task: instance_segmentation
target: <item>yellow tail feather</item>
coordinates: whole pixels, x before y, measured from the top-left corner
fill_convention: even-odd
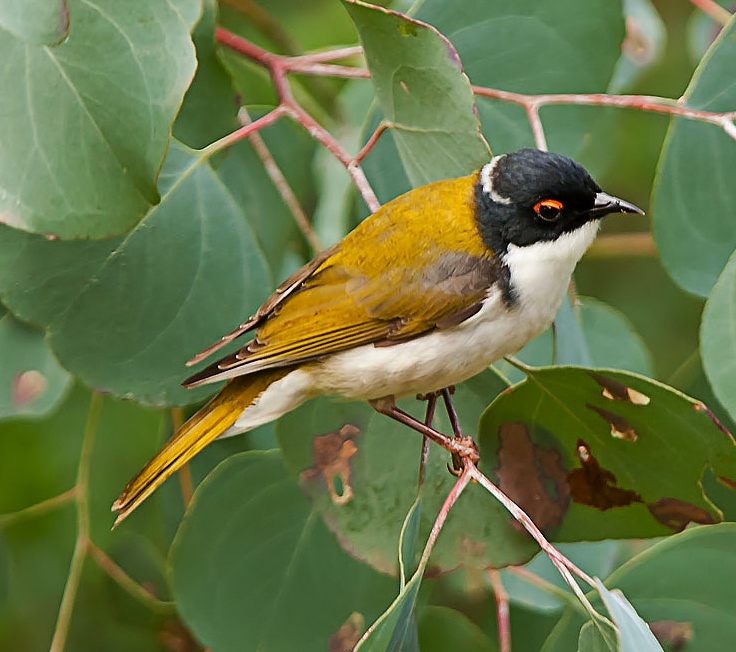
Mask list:
[[[164,446],[128,484],[112,506],[112,511],[119,513],[113,527],[115,527],[129,515],[169,477],[209,444],[225,432],[268,386],[287,375],[292,370],[288,368],[280,368],[238,377],[228,382],[218,394],[187,421],[181,427]]]

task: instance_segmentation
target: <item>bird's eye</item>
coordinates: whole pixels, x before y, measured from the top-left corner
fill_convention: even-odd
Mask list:
[[[546,221],[553,221],[559,218],[563,209],[563,205],[560,201],[552,199],[546,199],[548,200],[543,200],[535,204],[533,208],[534,212],[542,219]]]

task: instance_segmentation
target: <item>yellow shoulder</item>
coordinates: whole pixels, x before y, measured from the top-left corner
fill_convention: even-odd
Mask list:
[[[484,256],[487,250],[481,239],[475,216],[475,192],[478,176],[477,171],[468,176],[435,182],[412,190],[388,202],[345,237],[338,250],[325,264],[340,266],[369,273],[396,266],[424,266],[433,264],[442,253],[459,252],[473,256]]]

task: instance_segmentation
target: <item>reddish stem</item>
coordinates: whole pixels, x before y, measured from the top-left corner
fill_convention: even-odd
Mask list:
[[[531,117],[531,111],[538,111],[542,106],[553,105],[575,105],[608,106],[628,108],[704,121],[719,126],[732,138],[736,140],[736,126],[734,122],[736,111],[726,112],[713,112],[688,108],[673,100],[654,96],[634,95],[580,94],[553,94],[529,95],[478,86],[473,86],[474,93],[480,96],[515,103],[525,108]]]
[[[350,46],[331,50],[327,50],[293,57],[289,60],[293,63],[301,64],[308,63],[326,63],[354,57],[362,57],[364,49],[360,46]]]
[[[377,143],[380,138],[388,128],[388,124],[381,122],[377,127],[371,136],[355,157],[353,160],[355,164],[360,164]]]
[[[693,5],[715,21],[724,26],[730,19],[732,14],[713,0],[689,0]]]
[[[511,634],[510,621],[509,596],[502,583],[499,572],[495,569],[488,570],[488,576],[495,596],[497,608],[497,619],[499,643],[499,648],[500,652],[511,652]]]
[[[319,253],[323,248],[317,235],[314,231],[305,212],[302,208],[296,195],[289,184],[285,176],[268,149],[260,133],[254,132],[248,137],[251,145],[261,160],[267,173],[278,190],[291,213],[297,225],[310,245],[315,255]],[[242,125],[246,126],[252,124],[251,116],[243,106],[238,113],[238,118]]]
[[[244,126],[212,143],[200,152],[205,156],[209,156],[238,142],[250,136],[260,130],[276,122],[279,118],[287,113],[286,107],[280,105],[254,122]]]
[[[303,57],[285,57],[271,53],[245,39],[217,26],[215,33],[216,41],[236,51],[264,66],[269,70],[280,104],[274,111],[280,111],[289,115],[344,165],[371,212],[378,210],[380,204],[362,169],[355,159],[349,155],[337,140],[308,113],[298,103],[294,98],[288,83],[287,74],[294,71],[294,66],[304,72],[315,66],[325,75],[325,69],[342,68],[338,66],[326,66],[321,63],[310,63],[309,58],[305,64]],[[241,130],[224,137],[239,140],[243,135],[236,136]],[[244,129],[254,127],[260,121],[256,121]],[[248,134],[256,130],[252,129]]]

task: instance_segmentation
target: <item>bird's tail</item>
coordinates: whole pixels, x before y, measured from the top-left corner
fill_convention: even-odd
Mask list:
[[[234,424],[243,411],[247,408],[273,383],[287,375],[292,369],[280,368],[255,373],[235,378],[228,382],[218,394],[187,421],[179,429],[164,446],[128,484],[112,506],[112,511],[118,513],[113,528],[127,517],[171,475]]]

